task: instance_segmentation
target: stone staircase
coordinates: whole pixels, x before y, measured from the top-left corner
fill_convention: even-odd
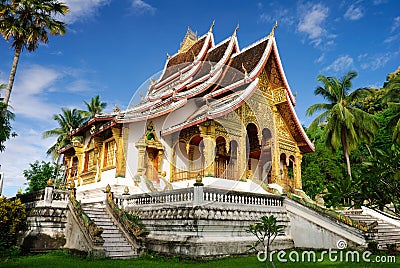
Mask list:
[[[124,236],[124,235],[115,224],[106,211],[103,204],[99,203],[90,203],[85,205],[84,203],[83,208],[86,214],[95,222],[98,227],[102,227],[104,230],[102,234],[104,241],[103,247],[104,247],[106,253],[106,257],[113,259],[126,259],[133,258],[138,256],[138,252],[132,247]]]
[[[379,225],[372,230],[376,230],[377,234],[375,241],[378,243],[378,248],[386,248],[390,245],[396,245],[396,247],[400,247],[400,227],[392,224],[382,219],[363,213],[361,209],[358,213],[346,213],[351,219],[356,220],[370,224],[376,220]]]

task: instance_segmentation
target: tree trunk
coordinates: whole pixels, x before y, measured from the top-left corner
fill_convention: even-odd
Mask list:
[[[347,142],[346,136],[344,132],[342,132],[341,135],[341,140],[343,149],[343,153],[346,161],[347,169],[348,174],[350,178],[350,180],[352,180],[351,169],[349,157],[348,147]]]
[[[11,70],[8,84],[6,90],[5,94],[4,103],[6,104],[6,108],[9,102],[10,97],[14,82],[16,72],[18,63],[22,48],[20,45],[15,48],[15,52]]]

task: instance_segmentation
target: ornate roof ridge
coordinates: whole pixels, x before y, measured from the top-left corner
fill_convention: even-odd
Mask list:
[[[267,36],[262,38],[258,40],[243,48],[237,52],[233,54],[231,58],[233,58],[242,53],[250,49],[267,40],[271,38],[270,37],[269,35]]]

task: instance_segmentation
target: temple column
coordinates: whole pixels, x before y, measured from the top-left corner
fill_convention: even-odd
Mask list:
[[[301,171],[301,167],[302,157],[303,157],[301,153],[297,151],[295,160],[296,158],[295,173],[295,189],[302,189]]]
[[[85,157],[84,156],[84,149],[82,148],[75,148],[75,155],[78,159],[77,176],[77,186],[82,185],[82,180],[80,175],[82,170],[83,170]]]
[[[139,140],[135,145],[138,150],[138,160],[137,175],[144,175],[145,173],[145,166],[144,168],[145,162],[146,144],[144,141],[143,137],[142,139]]]
[[[205,124],[199,126],[200,134],[203,139],[204,146],[204,156],[205,166],[204,168],[205,176],[209,176],[213,177],[215,176],[214,171],[215,145],[215,126],[208,122],[203,123]]]
[[[161,175],[162,169],[162,164],[163,152],[164,154],[163,150],[159,150],[158,153],[158,169],[157,171],[159,175]]]
[[[281,184],[281,179],[280,160],[279,139],[278,131],[277,129],[277,125],[279,114],[279,113],[276,106],[272,106],[273,116],[273,121],[274,129],[272,130],[274,133],[273,137],[275,138],[273,145],[274,145],[272,149],[271,150],[272,154],[273,154],[271,158],[272,159],[271,174],[271,183]]]
[[[115,177],[125,177],[126,168],[125,167],[125,161],[123,144],[122,129],[113,127],[111,130],[116,143],[116,168]]]
[[[101,168],[103,156],[103,152],[104,153],[102,149],[103,145],[103,139],[99,137],[93,137],[93,140],[92,140],[94,148],[94,153],[96,160],[96,170],[95,181],[100,181],[101,179]]]
[[[242,180],[246,180],[247,172],[247,164],[246,145],[246,136],[244,135],[238,138],[237,161],[238,168],[237,166],[238,171],[237,178],[237,179]],[[244,133],[246,133],[246,129],[244,127],[244,131],[243,129]]]

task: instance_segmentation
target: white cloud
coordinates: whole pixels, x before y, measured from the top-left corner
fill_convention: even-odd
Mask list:
[[[0,154],[0,162],[5,176],[3,188],[3,193],[8,196],[12,196],[16,194],[16,190],[20,187],[24,189],[24,185],[26,182],[22,171],[29,168],[29,163],[33,163],[34,161],[44,159],[49,162],[51,159],[45,159],[45,153],[55,140],[49,139],[42,139],[41,136],[47,125],[41,124],[36,126],[30,123],[29,125],[19,119],[13,122],[13,128],[18,134],[18,136],[9,140],[5,144],[6,150]]]
[[[131,7],[132,11],[137,14],[143,14],[148,13],[152,15],[155,13],[156,9],[156,8],[145,2],[141,0],[132,0]]]
[[[400,16],[398,16],[394,18],[393,23],[391,28],[391,32],[393,32],[397,30],[400,26]]]
[[[325,57],[325,53],[324,53],[322,54],[321,55],[321,56],[315,60],[316,63],[320,63],[324,61]]]
[[[70,11],[65,17],[65,21],[68,23],[73,23],[78,20],[81,19],[86,19],[96,14],[96,13],[100,7],[105,5],[109,3],[111,1],[109,0],[64,0],[64,1],[67,5],[69,7]]]
[[[360,58],[359,60],[363,61],[360,65],[363,70],[368,69],[374,71],[385,66],[388,61],[389,63],[390,59],[397,53],[385,53],[383,54],[373,55],[366,57]]]
[[[62,77],[62,74],[52,69],[37,65],[33,65],[26,68],[21,68],[21,71],[17,75],[10,102],[12,107],[14,108],[14,113],[18,116],[23,116],[27,118],[43,120],[49,120],[49,114],[51,115],[57,111],[57,106],[47,103],[46,104],[45,92],[50,88]]]
[[[300,9],[304,9],[297,28],[299,32],[306,33],[310,39],[314,40],[319,38],[325,35],[327,31],[323,28],[323,24],[328,16],[329,8],[324,6],[321,4],[315,4],[309,8],[303,7]]]
[[[353,3],[352,6],[351,4],[345,13],[344,16],[345,19],[352,20],[357,20],[361,19],[364,15],[363,11],[361,7],[356,7]]]
[[[325,68],[324,67],[324,71],[331,71],[335,73],[344,72],[348,71],[351,67],[352,69],[354,65],[354,60],[348,55],[343,55],[338,58],[331,64]]]
[[[271,23],[271,27],[278,20],[278,24],[285,25],[292,25],[295,23],[295,19],[291,14],[290,10],[282,7],[277,6],[273,6],[267,13],[263,12],[260,14],[259,18],[261,22],[270,23]]]

